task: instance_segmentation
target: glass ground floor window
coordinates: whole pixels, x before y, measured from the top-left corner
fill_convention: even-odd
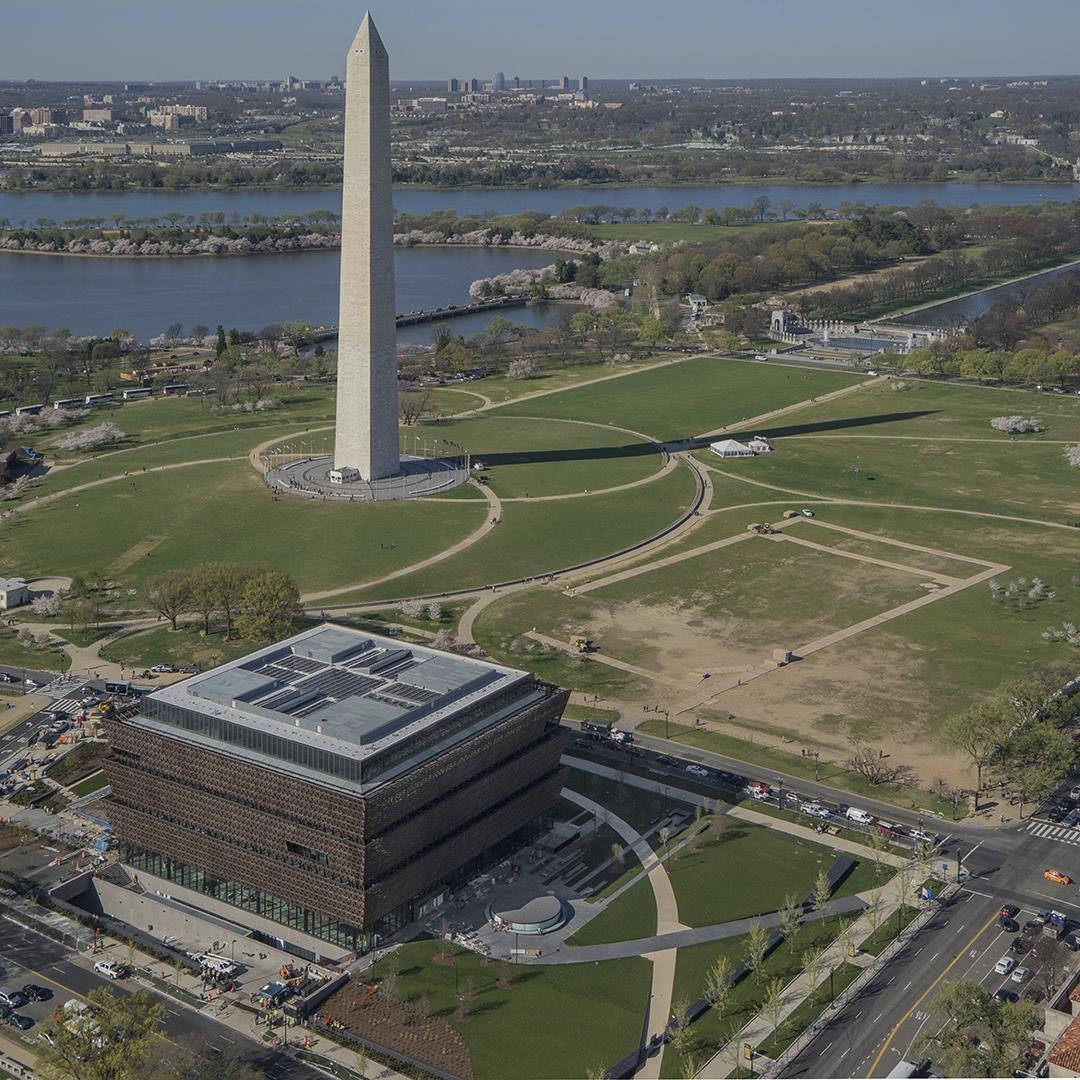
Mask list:
[[[360,928],[248,884],[219,878],[185,862],[131,845],[122,845],[121,860],[135,868],[199,892],[225,903],[256,914],[287,927],[353,951],[363,951],[367,945],[367,933]]]

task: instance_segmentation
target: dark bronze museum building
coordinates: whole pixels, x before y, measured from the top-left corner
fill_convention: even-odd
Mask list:
[[[528,673],[338,626],[327,623],[145,697],[137,715],[105,721],[110,748],[105,767],[111,788],[108,813],[123,861],[151,889],[218,913],[239,908],[281,928],[270,935],[286,948],[304,938],[329,943],[328,955],[363,948],[371,931],[387,933],[433,911],[446,891],[538,835],[562,784],[560,718],[569,693],[539,682]]]

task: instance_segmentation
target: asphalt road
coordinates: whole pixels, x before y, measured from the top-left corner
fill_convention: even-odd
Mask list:
[[[75,960],[67,949],[48,938],[0,917],[0,962],[3,968],[3,985],[19,987],[31,981],[54,990],[54,1000],[35,1008],[50,1013],[72,995],[85,996],[88,991],[106,984],[123,993],[142,989],[141,985],[106,981]],[[270,1049],[164,996],[158,995],[166,1010],[163,1038],[173,1046],[164,1049],[163,1056],[174,1056],[174,1046],[210,1060],[239,1057],[271,1080],[316,1080],[324,1075],[280,1052]],[[20,1010],[38,1018],[34,1005]],[[32,1028],[26,1035],[33,1039],[38,1032]],[[17,1037],[19,1033],[11,1029],[11,1037]]]
[[[947,979],[975,979],[995,991],[1001,984],[1019,990],[1006,979],[992,974],[993,964],[1006,953],[1013,936],[1000,930],[995,917],[1004,902],[1021,906],[1021,923],[1038,910],[1058,910],[1080,923],[1080,891],[1075,883],[1068,886],[1055,885],[1042,877],[1046,868],[1060,868],[1075,879],[1080,878],[1080,848],[1019,830],[993,831],[967,863],[975,872],[956,901],[942,910],[790,1066],[784,1076],[884,1077],[922,1037],[932,1032],[933,993]],[[1058,970],[1080,965],[1080,956],[1058,946]]]

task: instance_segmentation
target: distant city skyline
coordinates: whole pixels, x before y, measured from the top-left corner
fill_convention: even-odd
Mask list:
[[[438,80],[467,73],[491,79],[497,70],[529,80],[588,72],[592,78],[961,77],[1077,74],[1075,42],[1080,32],[1080,6],[1072,0],[1039,0],[1020,6],[1009,0],[907,0],[902,4],[875,0],[685,0],[675,7],[659,8],[645,0],[595,0],[587,5],[560,0],[522,10],[495,0],[472,0],[467,10],[433,0],[412,0],[407,4],[371,3],[372,13],[391,49],[393,81]],[[41,0],[33,5],[6,5],[2,27],[8,44],[2,78],[74,81],[277,79],[288,73],[315,80],[343,74],[345,49],[365,11],[363,0],[312,0],[303,6],[284,0],[184,0],[148,8],[139,0],[104,0],[93,6],[74,0]]]

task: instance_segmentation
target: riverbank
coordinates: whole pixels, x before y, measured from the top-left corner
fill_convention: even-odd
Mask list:
[[[898,181],[884,176],[870,175],[838,180],[805,179],[789,175],[755,176],[732,175],[705,181],[700,179],[686,180],[644,179],[586,183],[574,180],[547,182],[540,184],[521,183],[491,184],[443,184],[394,183],[393,190],[404,192],[484,192],[603,191],[662,187],[677,190],[687,188],[745,186],[827,187],[832,188],[880,185],[902,188],[963,185],[1006,186],[1036,185],[1075,189],[1080,198],[1080,183],[1066,180],[1052,180],[1035,177],[1004,180],[992,175],[952,175],[943,180]],[[27,188],[0,188],[0,195],[47,193],[80,195],[138,193],[182,194],[187,193],[341,193],[342,183],[305,185],[251,184],[222,185],[194,184],[181,188],[162,188],[131,187],[92,189],[37,184]]]

